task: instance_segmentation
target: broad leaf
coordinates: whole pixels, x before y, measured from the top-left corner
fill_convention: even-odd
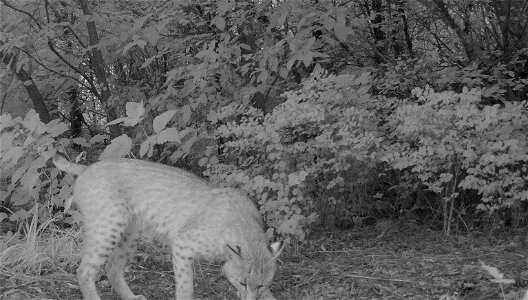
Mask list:
[[[177,111],[178,110],[168,110],[155,118],[153,121],[153,128],[155,132],[155,133],[159,133],[164,129],[166,125],[174,115]]]
[[[151,157],[153,152],[153,146],[155,142],[155,136],[149,136],[146,140],[141,143],[140,149],[139,153],[141,158],[142,157],[146,155],[144,154],[148,154],[147,157]]]
[[[99,157],[100,160],[110,158],[117,158],[122,157],[126,155],[130,152],[132,145],[132,140],[126,135],[124,134],[112,140],[110,144],[106,147]]]
[[[157,135],[157,143],[160,144],[167,142],[176,142],[180,143],[181,142],[180,137],[181,139],[179,132],[177,128],[166,128]]]

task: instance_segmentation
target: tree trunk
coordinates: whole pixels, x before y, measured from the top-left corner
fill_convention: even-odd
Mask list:
[[[375,47],[374,56],[374,62],[377,64],[386,63],[386,56],[387,52],[385,46],[386,41],[386,37],[385,33],[382,28],[383,23],[385,20],[383,14],[382,4],[381,0],[372,0],[372,9],[370,13],[375,15],[372,21],[372,31],[374,39],[374,49]]]
[[[78,97],[78,87],[73,87],[66,93],[69,95],[69,99],[71,107],[70,114],[70,137],[75,138],[80,137],[82,132],[82,126],[84,122],[84,118],[81,110],[80,109],[80,105]]]
[[[87,21],[86,22],[91,48],[90,55],[91,65],[97,79],[98,84],[102,87],[102,91],[99,96],[99,99],[102,104],[106,106],[108,121],[111,121],[117,119],[117,115],[113,106],[108,103],[111,93],[104,66],[104,61],[99,46],[99,39],[95,22],[93,20],[92,14],[88,7],[88,0],[79,0],[80,6]],[[121,135],[121,131],[118,124],[109,126],[111,138],[114,138]]]
[[[450,14],[443,0],[433,0],[440,17],[447,26],[454,30],[461,44],[463,45],[468,61],[471,61],[479,57],[480,57],[478,48],[471,36],[469,32],[468,28],[462,28],[459,24],[458,25]]]
[[[47,123],[52,120],[42,95],[36,85],[31,76],[23,67],[17,68],[18,54],[0,52],[0,56],[2,57],[2,63],[9,67],[10,69],[22,83],[27,92],[33,104],[35,110],[43,123]],[[0,46],[4,46],[4,43],[0,41]]]
[[[407,20],[405,6],[405,2],[401,0],[397,0],[399,1],[396,1],[398,9],[397,10],[402,20],[403,26],[403,30],[406,44],[408,53],[412,57],[414,57],[414,53],[413,49],[412,42],[409,30],[408,22]]]

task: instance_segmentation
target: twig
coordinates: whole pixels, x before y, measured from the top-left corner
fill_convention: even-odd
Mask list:
[[[41,276],[35,276],[27,275],[2,268],[0,270],[0,274],[4,274],[12,278],[18,278],[21,280],[29,280],[29,283],[40,282],[53,282],[53,280],[50,280],[45,278]]]
[[[88,86],[78,79],[70,75],[64,74],[57,71],[53,70],[48,67],[42,62],[38,59],[31,54],[27,51],[23,49],[19,49],[23,52],[29,57],[31,58],[38,64],[44,68],[48,71],[57,75],[68,78],[78,83],[85,88],[89,90],[91,90],[91,88],[92,87]]]
[[[345,277],[350,277],[363,279],[367,279],[385,281],[397,282],[410,283],[414,283],[422,285],[426,285],[427,283],[419,281],[414,281],[399,279],[382,278],[376,277],[365,276],[348,274],[344,274]]]
[[[78,68],[64,58],[56,49],[51,39],[48,39],[47,43],[49,47],[49,48],[59,59],[71,69],[76,72],[88,82],[90,89],[90,90],[99,100],[101,97],[96,86],[90,78],[83,72]]]
[[[305,282],[300,283],[289,288],[296,288],[300,286],[308,284],[314,282],[318,280],[320,280],[323,278],[316,278],[309,280]]]
[[[42,29],[42,27],[39,22],[35,19],[35,17],[31,14],[30,13],[18,8],[13,5],[9,3],[5,0],[2,0],[2,3],[8,7],[18,12],[26,15],[32,20],[33,20],[39,29]]]
[[[315,251],[315,253],[342,253],[351,254],[352,250],[317,250],[319,251]]]

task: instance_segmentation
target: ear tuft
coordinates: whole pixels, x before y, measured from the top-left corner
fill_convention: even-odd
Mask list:
[[[226,254],[228,259],[231,259],[235,257],[241,257],[241,248],[238,246],[232,246],[228,244],[225,245]]]
[[[272,257],[272,259],[277,259],[283,251],[285,243],[284,241],[280,241],[273,243],[270,245],[268,245],[268,250],[269,250]]]

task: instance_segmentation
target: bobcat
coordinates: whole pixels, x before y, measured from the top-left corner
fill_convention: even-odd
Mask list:
[[[135,295],[124,280],[124,270],[129,260],[134,254],[140,231],[144,230],[168,241],[172,251],[172,260],[176,284],[176,299],[193,299],[193,261],[198,258],[226,261],[222,269],[224,274],[236,288],[241,299],[274,299],[268,288],[274,276],[277,258],[281,253],[285,244],[281,241],[268,245],[262,226],[261,216],[252,202],[237,190],[225,188],[217,189],[195,175],[173,167],[131,159],[111,159],[98,162],[88,166],[72,163],[59,154],[54,157],[54,164],[61,170],[78,175],[74,189],[73,198],[84,219],[85,233],[82,260],[77,270],[77,277],[84,299],[100,299],[96,290],[95,281],[99,268],[107,261],[107,276],[112,287],[122,299],[147,299],[142,295]]]

